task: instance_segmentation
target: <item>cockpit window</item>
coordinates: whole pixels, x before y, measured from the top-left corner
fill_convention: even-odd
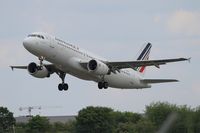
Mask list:
[[[36,34],[31,34],[27,36],[30,37],[35,37],[39,38],[44,39],[44,36]]]

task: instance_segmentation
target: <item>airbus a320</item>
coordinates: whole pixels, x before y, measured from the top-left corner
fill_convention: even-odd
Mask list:
[[[173,62],[184,61],[189,60],[189,58],[179,58],[169,59],[153,60],[149,60],[149,56],[152,45],[151,43],[147,43],[135,61],[116,61],[118,62],[109,61],[105,59],[90,53],[74,45],[68,43],[58,38],[45,33],[40,32],[36,32],[28,35],[23,41],[23,46],[32,54],[38,57],[40,63],[31,62],[26,66],[11,66],[12,69],[28,69],[29,74],[37,78],[46,78],[55,73],[61,78],[62,82],[58,86],[58,91],[68,90],[68,84],[64,82],[66,74],[69,74],[81,79],[86,80],[97,82],[99,89],[107,89],[108,87],[126,89],[135,89],[150,88],[151,84],[158,83],[172,82],[176,82],[179,80],[171,79],[144,79],[143,75],[147,66],[154,66],[158,67],[167,63]],[[49,64],[42,63],[45,59]]]

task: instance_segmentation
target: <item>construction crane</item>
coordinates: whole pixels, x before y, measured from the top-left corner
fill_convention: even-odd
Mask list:
[[[46,108],[62,108],[58,106],[48,106],[44,107],[40,106],[29,106],[27,107],[20,107],[19,109],[20,111],[27,110],[28,112],[28,113],[27,117],[31,117],[33,115],[31,113],[33,109],[37,109],[40,110]]]
[[[32,116],[31,113],[33,109],[37,109],[41,110],[43,108],[40,106],[30,106],[28,107],[20,107],[19,109],[20,111],[27,110],[28,110],[28,115],[26,116]]]

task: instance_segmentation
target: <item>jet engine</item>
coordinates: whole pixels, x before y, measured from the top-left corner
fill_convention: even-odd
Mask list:
[[[100,61],[92,59],[93,60],[90,60],[87,66],[87,67],[89,71],[94,73],[98,75],[105,75],[109,73],[109,67],[104,63]]]
[[[29,64],[27,68],[30,75],[31,75],[37,78],[42,78],[49,77],[50,76],[49,72],[45,66],[40,66],[33,62]]]

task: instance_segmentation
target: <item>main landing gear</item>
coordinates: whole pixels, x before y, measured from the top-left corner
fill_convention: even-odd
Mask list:
[[[67,73],[62,72],[58,72],[60,73],[57,73],[61,79],[62,81],[63,82],[58,85],[58,90],[60,91],[64,91],[62,90],[67,91],[68,89],[68,84],[64,82],[64,81],[66,74]]]
[[[108,88],[108,82],[99,82],[98,84],[98,88],[101,89],[103,88],[106,89]]]

